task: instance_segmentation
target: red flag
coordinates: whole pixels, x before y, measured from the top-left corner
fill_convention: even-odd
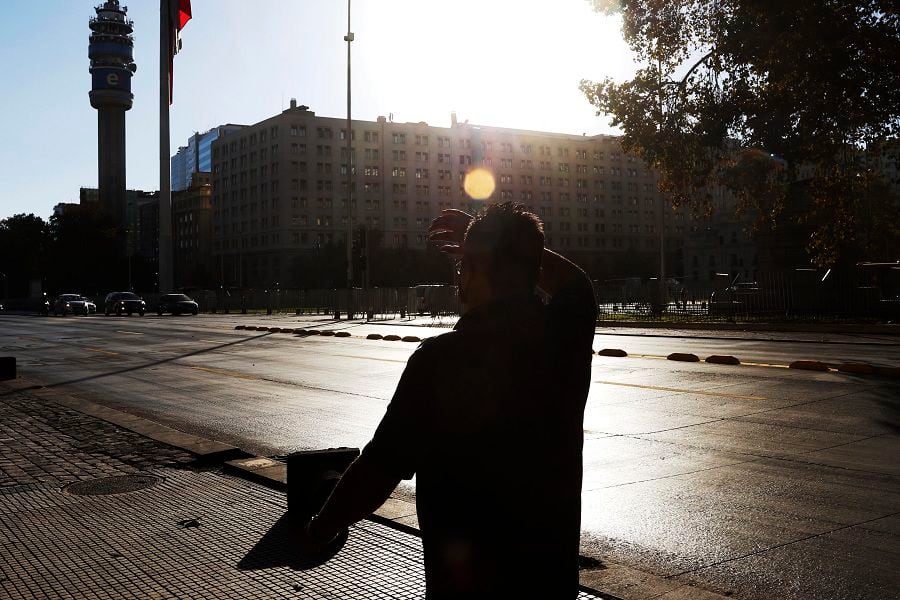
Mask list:
[[[180,49],[181,44],[180,37],[180,32],[192,17],[190,0],[169,0],[168,4],[169,8],[168,14],[169,46],[169,104],[171,105],[173,101],[174,67],[174,56]]]

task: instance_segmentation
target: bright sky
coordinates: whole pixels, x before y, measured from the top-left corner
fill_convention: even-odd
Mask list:
[[[592,12],[588,0],[353,0],[353,117],[370,120],[393,112],[394,121],[426,121],[431,125],[448,126],[452,109],[471,123],[577,134],[610,132],[606,118],[599,118],[578,89],[580,79],[628,78],[635,66],[620,35],[618,20]],[[338,0],[192,0],[194,18],[183,31],[183,51],[175,58],[175,101],[171,111],[171,154],[194,133],[225,122],[252,124],[277,113],[294,97],[321,116],[346,115],[346,2]],[[0,218],[25,211],[48,217],[57,202],[77,202],[79,186],[97,186],[97,115],[89,105],[88,22],[100,0],[4,0],[0,5],[0,67],[4,80],[0,104]],[[138,69],[133,81],[134,106],[127,114],[127,185],[131,189],[158,190],[158,0],[124,0],[135,23],[135,55]]]

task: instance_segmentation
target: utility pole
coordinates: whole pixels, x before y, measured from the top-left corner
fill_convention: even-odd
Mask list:
[[[159,88],[159,182],[159,233],[158,266],[159,278],[158,291],[163,292],[171,291],[173,286],[172,257],[172,229],[169,151],[170,147],[169,114],[170,91],[169,54],[171,50],[170,29],[170,16],[171,4],[169,0],[160,0]]]
[[[353,179],[352,156],[352,133],[351,110],[351,44],[354,39],[354,35],[351,31],[351,0],[347,0],[347,35],[343,38],[347,43],[347,116],[346,137],[347,171],[346,175],[347,225],[346,256],[347,265],[348,313],[348,319],[353,318],[352,301],[353,274],[352,259],[353,216],[352,203],[352,183]]]

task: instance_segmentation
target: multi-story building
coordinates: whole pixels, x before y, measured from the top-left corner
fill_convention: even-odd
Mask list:
[[[212,210],[211,201],[212,192],[211,183],[211,174],[207,172],[194,172],[191,177],[191,183],[187,189],[173,193],[172,201],[174,260],[176,288],[189,287],[208,287],[218,280],[213,278],[213,265],[211,257]]]
[[[185,146],[180,147],[171,160],[170,176],[172,192],[181,191],[190,187],[193,174],[199,172],[210,172],[212,168],[211,159],[211,146],[215,140],[228,134],[239,130],[243,126],[232,124],[227,124],[218,126],[202,133],[198,132],[191,136]]]
[[[347,170],[351,164],[353,226],[377,232],[384,248],[426,249],[428,225],[444,208],[457,208],[474,212],[484,205],[464,192],[465,174],[479,166],[492,172],[497,186],[488,201],[515,201],[531,207],[544,221],[548,246],[576,258],[596,279],[658,272],[660,237],[666,235],[668,276],[677,275],[682,266],[681,247],[686,225],[684,212],[665,204],[657,189],[657,175],[638,159],[624,153],[616,136],[580,136],[472,125],[457,122],[454,115],[448,128],[419,123],[395,123],[381,116],[375,121],[352,121],[352,158],[348,162],[346,120],[319,116],[292,100],[289,110],[212,142],[213,196],[213,254],[225,285],[264,285],[277,281],[286,286],[297,280],[298,257],[329,245],[344,245],[348,231]]]

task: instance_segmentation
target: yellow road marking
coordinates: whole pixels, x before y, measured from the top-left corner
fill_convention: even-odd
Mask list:
[[[761,396],[754,396],[731,394],[719,392],[703,391],[647,385],[608,381],[595,381],[594,383],[617,386],[630,387],[643,389],[647,389],[680,393],[685,393],[709,396],[754,400],[764,400],[768,398]]]
[[[130,331],[120,330],[116,330],[116,332],[121,333],[135,335],[144,335],[144,333]]]
[[[196,366],[190,366],[189,368],[196,370],[207,372],[215,374],[250,380],[257,380],[258,378],[254,376],[226,370]]]
[[[789,368],[789,365],[784,364],[766,363],[746,362],[742,361],[742,365],[753,366],[765,367],[778,368]]]
[[[658,355],[640,354],[629,354],[629,356],[634,357],[642,358],[661,359],[667,359],[667,356]]]
[[[84,349],[92,352],[101,353],[109,355],[118,355],[119,353],[109,351],[101,349],[86,347],[84,347]]]

